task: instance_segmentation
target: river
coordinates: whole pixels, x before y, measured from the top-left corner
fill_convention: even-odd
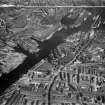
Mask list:
[[[46,58],[48,57],[52,49],[56,48],[59,44],[63,43],[65,38],[66,38],[70,35],[79,31],[80,29],[81,31],[81,27],[83,30],[84,25],[86,29],[86,25],[82,24],[83,26],[83,27],[81,26],[72,28],[72,29],[69,28],[65,29],[67,28],[63,28],[60,30],[55,32],[51,38],[47,40],[43,41],[42,45],[41,43],[42,46],[40,50],[37,54],[32,54],[27,51],[26,51],[21,47],[19,46],[14,48],[16,52],[20,52],[26,55],[27,56],[25,60],[24,60],[22,64],[21,64],[16,68],[14,70],[7,74],[3,74],[0,78],[0,94],[2,94],[5,90],[6,89],[15,82],[21,77],[22,77],[22,75],[27,73],[29,69],[33,67],[36,64],[42,60],[40,59]],[[84,23],[87,24],[87,22]],[[90,22],[90,17],[89,20]]]

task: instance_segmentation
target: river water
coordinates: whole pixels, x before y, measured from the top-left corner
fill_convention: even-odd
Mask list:
[[[42,60],[40,59],[46,58],[48,57],[52,49],[56,48],[59,44],[63,43],[65,38],[66,38],[70,35],[79,31],[79,29],[80,31],[82,26],[78,26],[80,27],[76,27],[71,29],[67,28],[68,29],[63,28],[60,30],[55,32],[51,38],[47,40],[44,41],[41,45],[42,45],[40,51],[36,54],[32,54],[20,47],[16,47],[14,48],[16,52],[20,52],[26,55],[27,57],[22,64],[21,64],[16,68],[14,70],[7,74],[3,74],[0,78],[0,94],[4,92],[5,88],[6,89],[15,82],[21,77],[23,76],[21,75],[28,73],[26,72],[36,64]],[[83,23],[83,27],[85,26]]]

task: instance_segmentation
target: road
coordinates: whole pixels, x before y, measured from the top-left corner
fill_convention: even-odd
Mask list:
[[[51,100],[50,97],[51,97],[50,93],[54,84],[54,81],[55,83],[57,76],[58,78],[60,71],[61,73],[61,69],[62,69],[66,66],[70,66],[71,65],[75,62],[77,58],[86,47],[91,43],[93,39],[88,40],[90,39],[88,39],[87,43],[83,46],[81,48],[75,56],[70,62],[65,65],[60,67],[56,73],[54,75],[51,81],[52,81],[50,84],[48,92],[48,105],[50,105],[51,102],[49,101]],[[89,32],[89,34],[88,37],[90,34]]]

